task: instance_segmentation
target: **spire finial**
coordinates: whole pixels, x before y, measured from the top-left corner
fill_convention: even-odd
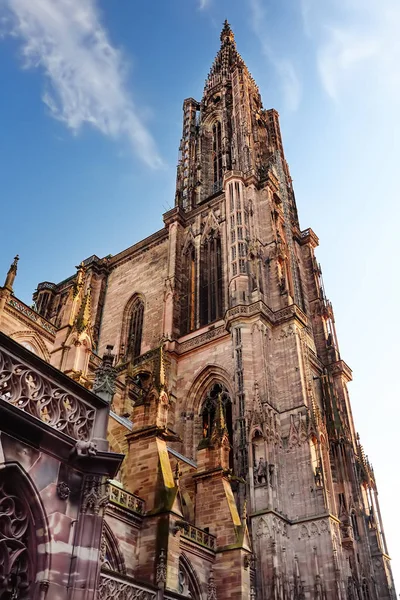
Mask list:
[[[225,439],[229,440],[228,439],[228,429],[227,429],[221,392],[219,392],[217,398],[215,418],[211,435],[211,439],[212,443],[221,442]]]
[[[16,255],[7,273],[6,279],[4,285],[4,287],[10,291],[10,292],[14,291],[12,287],[16,276],[19,257],[19,255]]]
[[[234,43],[234,35],[231,29],[230,25],[226,19],[224,22],[223,28],[221,32],[220,39],[222,44],[230,43]]]

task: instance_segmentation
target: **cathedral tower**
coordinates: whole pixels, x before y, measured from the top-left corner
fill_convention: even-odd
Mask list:
[[[108,432],[111,450],[126,456],[114,487],[114,498],[122,498],[118,509],[108,513],[108,528],[116,532],[111,545],[125,558],[107,562],[102,581],[119,581],[123,590],[131,575],[172,598],[189,596],[194,600],[270,600],[389,600],[395,597],[374,472],[365,454],[354,426],[347,386],[353,375],[340,354],[332,306],[326,297],[320,267],[314,254],[319,240],[311,228],[300,230],[292,182],[284,154],[277,111],[263,109],[259,90],[238,51],[230,25],[226,21],[221,32],[221,44],[208,76],[201,101],[186,99],[183,106],[183,131],[177,175],[175,207],[164,215],[164,228],[114,256],[86,258],[78,267],[76,274],[58,284],[43,282],[37,288],[33,310],[11,295],[16,269],[16,260],[0,293],[0,321],[2,330],[89,389],[107,346],[114,345],[115,367],[107,363],[116,379],[106,391],[112,400]]]
[[[241,506],[247,502],[256,562],[256,591],[260,598],[392,598],[394,594],[373,473],[355,433],[347,389],[352,372],[341,357],[336,336],[333,309],[325,294],[320,267],[313,253],[319,241],[312,229],[300,230],[291,178],[283,150],[277,111],[263,109],[259,90],[238,51],[230,25],[226,21],[221,34],[221,45],[205,83],[202,101],[184,100],[183,131],[177,177],[176,209],[166,216],[177,224],[178,236],[176,259],[176,326],[170,330],[181,346],[192,346],[189,365],[181,355],[178,365],[179,382],[189,382],[198,364],[211,376],[208,391],[198,382],[177,391],[179,411],[186,423],[175,423],[183,439],[183,452],[194,457],[201,428],[205,439],[212,430],[218,390],[223,390],[233,473],[247,482],[237,484],[236,497]]]

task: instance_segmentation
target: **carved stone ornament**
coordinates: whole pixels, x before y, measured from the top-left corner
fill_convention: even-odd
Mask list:
[[[92,391],[96,394],[105,399],[111,403],[113,397],[115,393],[116,387],[115,383],[117,375],[117,369],[113,366],[114,356],[112,353],[113,346],[107,346],[106,352],[103,357],[101,366],[96,371]]]
[[[164,549],[162,549],[159,556],[159,560],[157,564],[156,573],[156,583],[159,584],[164,584],[166,581],[167,572],[166,557]]]
[[[105,573],[101,573],[96,600],[114,600],[118,599],[141,600],[156,600],[156,594],[153,590],[149,590],[125,579],[120,580],[114,575],[111,577]]]
[[[30,595],[30,581],[32,574],[32,558],[29,552],[29,537],[32,526],[30,519],[29,509],[20,498],[13,494],[13,491],[6,481],[0,481],[0,598],[28,599]]]
[[[67,483],[63,481],[61,481],[57,486],[57,493],[60,499],[63,500],[67,500],[70,494],[70,489]]]
[[[76,439],[85,440],[90,439],[94,422],[96,411],[93,407],[71,394],[66,392],[49,379],[41,375],[5,352],[0,350],[0,398],[8,402],[23,411],[39,419],[48,425]]]
[[[250,555],[246,554],[244,558],[244,567],[246,571],[249,568],[253,570],[255,569],[256,561],[256,559],[254,555]]]
[[[70,453],[70,458],[86,456],[91,457],[97,455],[97,447],[95,442],[89,441],[77,441],[75,445],[72,449]]]
[[[85,478],[83,493],[82,498],[81,512],[86,513],[90,512],[97,515],[103,507],[107,504],[109,498],[108,493],[108,486],[101,476],[95,475],[87,475]]]
[[[211,568],[210,572],[207,590],[207,600],[217,600],[217,594],[215,581],[213,571]]]

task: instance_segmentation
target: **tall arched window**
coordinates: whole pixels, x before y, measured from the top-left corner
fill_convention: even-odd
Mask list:
[[[213,126],[212,130],[213,140],[213,174],[214,192],[218,191],[221,187],[222,183],[222,139],[221,124],[218,120]]]
[[[181,319],[182,335],[188,333],[196,328],[196,258],[195,249],[191,243],[184,254],[182,274],[182,287],[181,306],[182,310],[181,315]]]
[[[126,358],[129,360],[133,360],[140,356],[141,352],[141,348],[143,324],[144,305],[143,301],[140,297],[136,297],[130,307],[127,317],[127,331],[125,351]]]
[[[222,317],[222,271],[221,248],[221,241],[218,232],[211,231],[209,235],[204,241],[201,248],[201,261],[200,316],[200,325],[203,326]]]

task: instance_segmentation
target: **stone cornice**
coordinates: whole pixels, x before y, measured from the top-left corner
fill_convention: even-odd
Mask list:
[[[164,241],[168,238],[169,233],[167,228],[164,228],[151,235],[114,256],[110,258],[109,265],[111,269],[122,264],[133,257],[147,251],[154,246],[158,245]]]
[[[347,381],[352,381],[352,371],[350,367],[342,360],[339,360],[333,363],[332,363],[327,366],[328,371],[334,376],[336,375],[340,375],[344,376]]]
[[[256,315],[262,315],[270,325],[278,325],[287,321],[294,319],[298,320],[305,328],[308,324],[308,319],[304,312],[296,305],[294,304],[274,312],[260,300],[254,303],[247,305],[238,305],[228,310],[225,315],[225,320],[227,329],[231,326],[235,320],[241,319],[244,317],[252,317]]]
[[[309,245],[313,248],[317,247],[319,244],[319,238],[311,228],[306,229],[302,231],[298,230],[294,233],[297,239],[301,245]]]

